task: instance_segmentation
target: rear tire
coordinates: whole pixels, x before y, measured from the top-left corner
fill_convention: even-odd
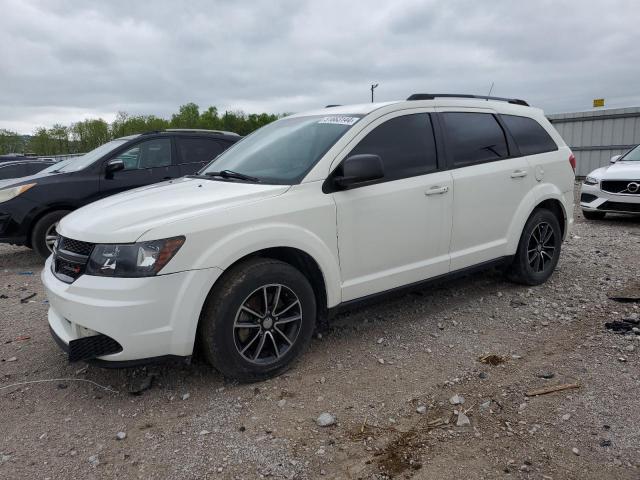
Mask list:
[[[253,258],[236,265],[222,275],[209,294],[202,311],[198,335],[199,346],[206,360],[226,377],[243,382],[259,381],[279,375],[287,369],[308,347],[315,327],[317,310],[314,292],[310,283],[300,271],[288,264],[274,259]]]
[[[582,210],[583,216],[588,220],[601,220],[605,218],[606,214],[606,212],[593,211]]]
[[[57,235],[56,227],[60,220],[70,212],[69,210],[58,210],[46,214],[37,221],[32,231],[31,238],[31,245],[33,249],[38,255],[44,259],[48,258],[52,252],[53,244]]]
[[[506,276],[511,280],[521,284],[533,286],[542,284],[551,276],[559,259],[562,240],[560,225],[555,215],[547,209],[536,209],[526,223],[521,236],[516,254]]]

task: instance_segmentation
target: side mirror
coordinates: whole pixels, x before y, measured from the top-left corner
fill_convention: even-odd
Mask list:
[[[347,189],[355,185],[380,179],[384,177],[384,170],[381,157],[373,154],[360,154],[348,157],[341,164],[342,175],[334,177],[334,185],[340,189]]]
[[[110,161],[109,161],[106,166],[106,171],[107,175],[111,175],[114,173],[125,169],[125,165],[123,160],[119,159],[115,159]]]
[[[618,161],[622,155],[614,155],[616,156],[612,156],[610,160],[610,164],[611,162],[612,164]]]

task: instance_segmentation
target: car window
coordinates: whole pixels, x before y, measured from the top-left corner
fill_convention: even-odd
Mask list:
[[[350,153],[350,155],[363,154],[375,154],[381,157],[384,168],[385,180],[392,180],[424,174],[437,169],[437,158],[434,135],[430,117],[428,113],[419,113],[393,118],[372,130]]]
[[[41,171],[50,164],[42,162],[41,162],[34,162],[26,164],[27,175],[32,175]]]
[[[145,169],[170,166],[171,164],[171,140],[168,138],[160,138],[150,140],[140,143],[120,154],[112,159],[122,160],[125,166],[125,170]]]
[[[547,132],[536,120],[526,117],[511,115],[501,115],[502,120],[513,137],[522,155],[530,155],[558,150],[558,148],[556,144]]]
[[[502,159],[508,157],[509,153],[505,136],[501,126],[493,115],[488,113],[456,112],[447,112],[442,114],[446,129],[447,147],[449,154],[452,158],[454,166],[458,167]]]
[[[620,160],[627,161],[636,161],[640,162],[640,145],[634,148],[624,155],[623,156]]]
[[[179,153],[180,163],[207,163],[225,150],[227,142],[217,141],[212,139],[202,138],[177,138],[177,144]]]
[[[0,167],[0,178],[5,179],[18,178],[26,175],[25,170],[24,164],[16,164],[7,166]]]

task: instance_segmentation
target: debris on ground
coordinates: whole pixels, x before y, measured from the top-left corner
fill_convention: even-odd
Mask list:
[[[554,378],[555,374],[552,372],[541,372],[536,375],[538,378],[549,379],[550,379]]]
[[[424,405],[420,405],[416,408],[416,412],[420,414],[422,414],[426,413],[427,409],[428,408]]]
[[[619,334],[635,333],[636,335],[640,335],[640,320],[628,318],[626,318],[619,321],[614,321],[605,323],[605,328]]]
[[[470,420],[466,414],[462,412],[458,412],[457,417],[456,426],[460,427],[465,426],[469,426],[471,422],[470,421]]]
[[[581,384],[577,383],[570,383],[566,384],[562,384],[531,390],[524,394],[529,397],[534,396],[538,396],[556,392],[571,389],[579,388]]]
[[[334,425],[336,422],[336,418],[332,414],[325,412],[318,416],[316,420],[316,424],[321,427],[326,427]]]
[[[20,303],[27,303],[30,299],[34,298],[37,294],[35,293],[31,293],[31,294],[25,297],[20,299]]]
[[[156,376],[155,374],[147,374],[141,377],[131,377],[129,385],[129,392],[133,395],[140,395],[145,391],[150,389]]]
[[[117,432],[116,437],[117,440],[124,440],[127,436],[126,432],[120,431],[121,432]]]
[[[481,363],[488,364],[492,366],[496,366],[501,364],[505,362],[506,358],[503,356],[495,354],[487,354],[480,357],[479,357],[478,361]]]
[[[457,405],[464,404],[465,400],[463,396],[456,394],[449,399],[449,402],[453,405]]]
[[[609,295],[609,298],[612,300],[623,303],[640,303],[640,282],[630,285],[624,289],[619,292],[614,293]]]

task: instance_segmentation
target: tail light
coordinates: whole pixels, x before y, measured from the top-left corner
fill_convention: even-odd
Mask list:
[[[576,166],[576,158],[574,154],[572,152],[569,157],[569,162],[575,174]]]

